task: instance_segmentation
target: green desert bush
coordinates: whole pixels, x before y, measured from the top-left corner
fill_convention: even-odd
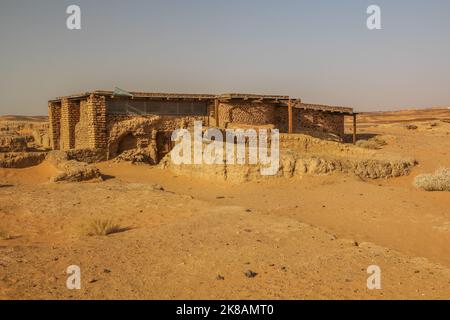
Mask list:
[[[428,191],[450,191],[450,170],[446,168],[440,168],[433,174],[423,174],[415,177],[414,181],[414,185],[418,188]]]
[[[372,138],[367,140],[361,140],[357,141],[356,145],[359,147],[369,149],[380,149],[387,144],[385,140],[382,138],[378,136],[376,136]]]
[[[108,235],[121,232],[126,231],[126,228],[122,228],[120,225],[116,224],[111,220],[107,219],[96,219],[91,222],[88,226],[87,235],[90,236],[108,236]]]

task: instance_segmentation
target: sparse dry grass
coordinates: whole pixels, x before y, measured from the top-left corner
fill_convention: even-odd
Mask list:
[[[450,170],[446,168],[440,168],[433,174],[423,174],[415,177],[414,181],[414,185],[418,188],[428,191],[450,191]]]
[[[90,236],[107,236],[116,233],[124,232],[124,231],[128,230],[128,228],[124,228],[110,220],[111,219],[96,219],[91,222],[88,226],[87,235]]]
[[[357,141],[356,145],[359,147],[367,149],[373,149],[375,150],[380,149],[384,146],[387,145],[387,142],[382,138],[378,136],[376,136],[372,138],[367,140],[361,140]]]

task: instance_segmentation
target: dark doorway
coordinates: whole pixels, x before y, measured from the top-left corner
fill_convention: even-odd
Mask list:
[[[127,150],[136,149],[137,147],[137,140],[135,136],[130,133],[129,133],[121,139],[118,146],[118,150],[117,154],[120,154]]]
[[[163,132],[161,131],[157,133],[157,140],[158,160],[160,160],[165,156],[171,151],[173,147],[173,143],[171,140],[172,132]]]

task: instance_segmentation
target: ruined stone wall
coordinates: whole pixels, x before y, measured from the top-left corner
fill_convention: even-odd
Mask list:
[[[156,117],[159,119],[157,127],[158,131],[173,131],[180,128],[188,128],[193,127],[195,121],[202,121],[203,126],[207,126],[208,122],[208,116],[176,116],[142,115],[137,116],[129,115],[106,115],[106,121],[107,135],[110,136],[111,128],[115,125],[121,122],[128,121],[134,119],[152,119]]]
[[[134,148],[151,148],[153,152],[160,152],[159,148],[165,148],[168,146],[158,146],[156,140],[158,133],[170,133],[179,128],[189,128],[193,127],[195,121],[202,121],[203,126],[207,126],[208,120],[208,116],[174,116],[144,115],[140,116],[126,115],[106,115],[106,122],[108,158],[113,158],[120,154],[121,145],[128,139],[134,143]],[[127,149],[132,148],[128,144]],[[169,135],[164,139],[168,140]],[[167,145],[167,141],[162,143]]]
[[[32,130],[32,134],[33,138],[36,145],[40,146],[46,149],[52,148],[51,144],[50,135],[49,125],[43,125],[42,128]]]
[[[275,120],[275,106],[270,104],[248,102],[242,101],[244,102],[229,102],[225,103],[223,102],[219,103],[219,127],[227,128],[231,124],[253,125],[258,126],[274,124]]]
[[[48,105],[49,125],[50,147],[54,150],[55,150],[59,149],[60,145],[59,140],[60,142],[60,135],[61,127],[60,129],[61,113],[61,103],[57,102],[49,102]]]
[[[75,148],[75,126],[79,121],[80,117],[79,102],[67,99],[63,99],[61,102],[61,121],[60,128],[61,132],[60,137],[60,150],[66,150]]]
[[[0,152],[23,152],[27,151],[27,146],[28,146],[26,137],[24,136],[17,135],[13,134],[9,134],[7,135],[0,135]]]

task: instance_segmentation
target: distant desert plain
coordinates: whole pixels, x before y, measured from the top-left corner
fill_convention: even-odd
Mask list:
[[[358,140],[369,140],[377,136],[377,151],[415,158],[416,164],[407,175],[391,178],[370,179],[350,173],[338,172],[297,177],[250,181],[240,183],[192,177],[154,166],[110,161],[95,164],[104,178],[90,182],[59,183],[49,182],[58,170],[48,161],[26,168],[0,168],[0,299],[450,299],[450,191],[426,191],[415,186],[414,178],[420,174],[431,173],[442,167],[450,169],[450,108],[366,113],[358,115]],[[81,268],[81,290],[70,290],[66,287],[67,267],[75,264]],[[381,290],[370,290],[367,286],[367,268],[373,264],[381,268]],[[19,121],[44,122],[46,117],[5,117],[0,117],[0,123]],[[112,227],[106,236],[94,231],[106,225]],[[348,132],[350,136],[352,124],[348,122]],[[358,148],[367,150],[362,142]]]

